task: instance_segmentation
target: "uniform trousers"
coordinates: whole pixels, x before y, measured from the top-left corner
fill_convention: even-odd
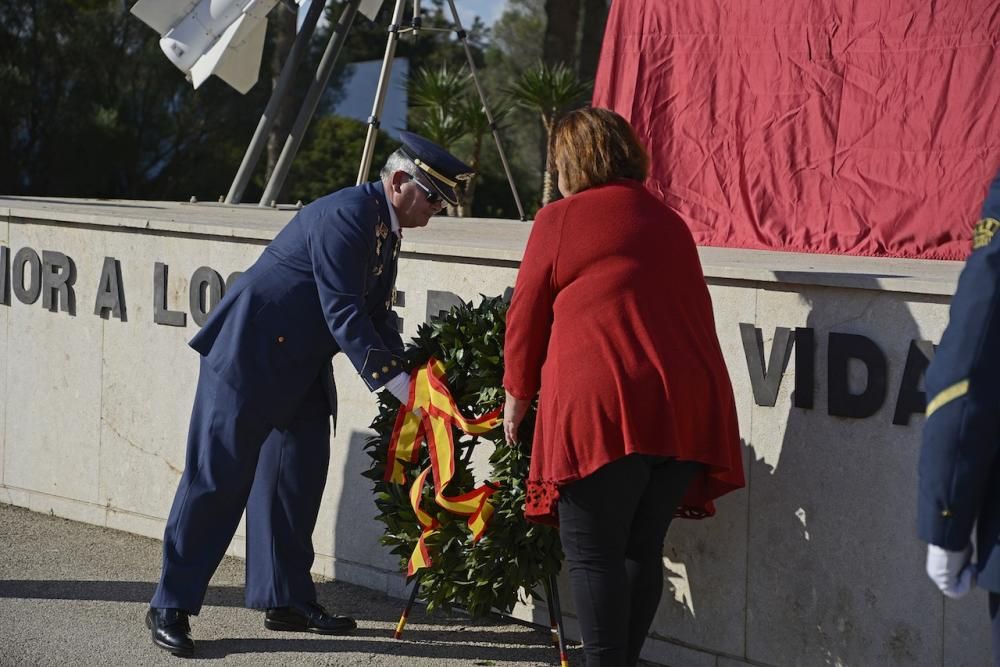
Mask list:
[[[637,664],[640,651],[660,601],[663,585],[662,551],[666,532],[684,493],[703,464],[661,457],[633,454],[609,463],[590,475],[561,487],[558,507],[560,535],[568,566],[571,589],[576,608],[588,667],[619,667]]]
[[[989,597],[989,608],[991,620],[992,638],[993,660],[994,667],[1000,667],[1000,593],[994,592],[990,592]]]
[[[160,581],[150,605],[154,607],[183,609],[192,614],[199,613],[209,582],[234,535],[245,507],[247,516],[246,574],[245,601],[247,608],[266,608],[315,601],[316,595],[310,571],[314,556],[312,538],[329,464],[329,408],[319,375],[296,416],[285,429],[272,426],[257,406],[250,404],[202,359],[188,437],[185,465],[164,533],[163,566]]]

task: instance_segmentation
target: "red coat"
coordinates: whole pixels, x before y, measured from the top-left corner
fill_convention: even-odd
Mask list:
[[[678,515],[703,517],[714,514],[713,499],[744,485],[739,431],[732,389],[717,336],[710,297],[692,237],[684,221],[637,182],[623,180],[581,192],[542,208],[534,221],[507,317],[504,387],[514,396],[528,400],[540,392],[528,487],[527,518],[555,524],[558,487],[592,473],[602,466],[630,453],[669,456],[707,464],[706,473],[694,482],[682,502]]]

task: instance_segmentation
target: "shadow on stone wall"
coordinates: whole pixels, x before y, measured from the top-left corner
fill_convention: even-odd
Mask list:
[[[374,432],[366,430],[352,430],[349,439],[341,473],[343,488],[336,509],[334,540],[337,570],[347,572],[351,581],[394,595],[403,595],[404,573],[398,571],[396,558],[378,542],[385,526],[374,518],[377,512],[372,492],[373,482],[361,475],[370,467],[371,460],[363,447]]]
[[[754,406],[754,438],[784,431],[780,445],[758,441],[749,443],[748,494],[747,658],[769,664],[871,664],[894,665],[940,664],[940,602],[924,584],[920,547],[915,537],[916,453],[919,447],[919,416],[908,426],[893,425],[893,414],[910,340],[921,336],[909,307],[899,295],[881,291],[874,276],[870,292],[852,292],[846,299],[842,290],[810,286],[797,292],[809,310],[804,326],[813,330],[815,370],[812,407],[794,407],[805,403],[785,386],[777,405],[789,405],[784,428],[779,430],[777,408]],[[835,416],[836,388],[830,386],[830,334],[855,334],[869,339],[885,354],[887,369],[884,401],[871,416]],[[857,361],[848,364],[849,401],[871,389],[878,373],[867,374]],[[766,338],[773,334],[773,325],[791,326],[795,323],[759,323]],[[794,383],[794,373],[786,373],[783,383]],[[796,364],[805,360],[796,350]],[[808,345],[805,336],[794,344]]]

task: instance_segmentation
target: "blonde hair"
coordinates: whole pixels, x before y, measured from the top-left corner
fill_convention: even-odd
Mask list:
[[[553,130],[553,162],[569,192],[574,193],[622,178],[644,182],[648,171],[649,157],[630,124],[623,117],[611,110],[600,108],[584,108],[568,112],[557,121]]]

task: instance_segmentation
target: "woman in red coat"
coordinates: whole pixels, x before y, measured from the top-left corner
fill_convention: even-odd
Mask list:
[[[713,499],[744,485],[736,410],[731,385],[717,337],[710,298],[692,236],[681,218],[643,187],[649,160],[630,125],[620,116],[606,109],[583,109],[568,113],[555,127],[553,152],[563,198],[539,211],[530,234],[507,318],[504,386],[507,391],[504,422],[506,438],[513,443],[528,404],[539,394],[526,511],[529,520],[559,525],[588,665],[635,665],[636,661],[663,592],[662,546],[672,516],[701,517],[714,515]]]

